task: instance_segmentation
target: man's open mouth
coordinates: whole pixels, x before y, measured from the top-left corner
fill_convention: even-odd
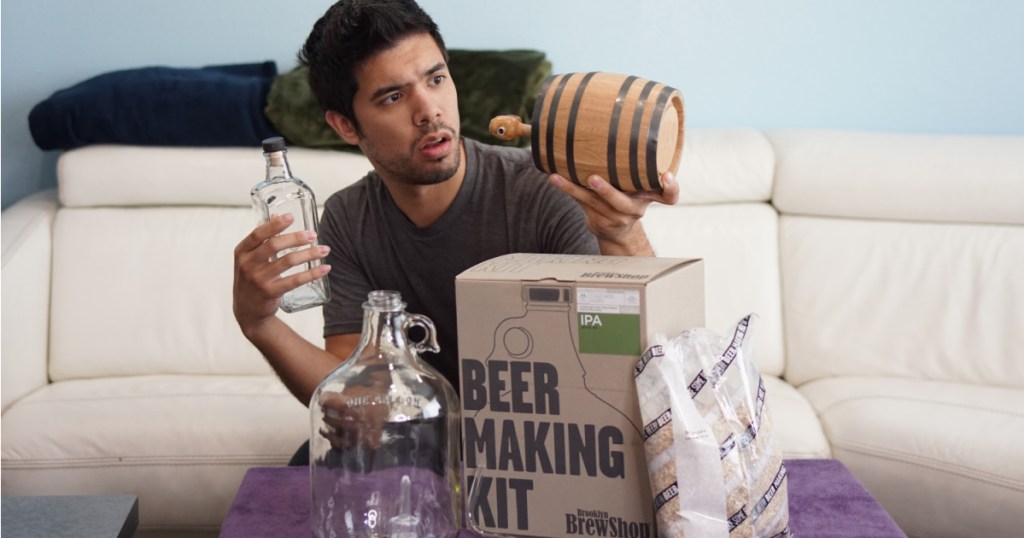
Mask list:
[[[441,158],[446,155],[450,147],[451,135],[447,133],[440,132],[440,133],[431,134],[424,137],[419,145],[419,151],[429,158]]]

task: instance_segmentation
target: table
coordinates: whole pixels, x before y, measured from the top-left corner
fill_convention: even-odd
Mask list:
[[[2,498],[2,534],[7,537],[32,538],[60,538],[64,537],[85,538],[129,538],[133,536],[138,525],[138,498],[134,495],[83,495],[79,496],[6,496]]]
[[[812,460],[787,460],[790,526],[796,538],[907,538],[887,513],[842,463],[835,460],[816,459]],[[309,522],[310,506],[309,471],[307,467],[286,467],[282,468],[252,468],[246,474],[221,529],[220,538],[253,538],[264,537],[287,538],[308,538],[312,535]],[[460,538],[471,538],[474,534],[463,530]]]

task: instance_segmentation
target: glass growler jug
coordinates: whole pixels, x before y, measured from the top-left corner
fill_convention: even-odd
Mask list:
[[[360,342],[351,356],[320,383],[311,400],[310,472],[312,497],[311,523],[315,537],[389,537],[396,538],[456,536],[461,522],[461,494],[459,490],[460,454],[459,446],[460,408],[458,398],[448,380],[419,357],[418,351],[438,351],[435,328],[429,317],[405,312],[400,293],[392,291],[372,291],[363,305],[364,317]],[[411,342],[407,332],[416,326],[427,332],[421,342]]]

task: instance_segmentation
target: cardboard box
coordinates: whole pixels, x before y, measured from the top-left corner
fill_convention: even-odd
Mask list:
[[[655,537],[654,518],[641,434],[642,427],[632,369],[655,334],[672,336],[685,329],[705,325],[703,261],[662,258],[511,254],[480,263],[459,275],[456,281],[465,491],[470,493],[477,466],[483,466],[474,518],[481,527],[500,534],[523,536],[572,536]]]

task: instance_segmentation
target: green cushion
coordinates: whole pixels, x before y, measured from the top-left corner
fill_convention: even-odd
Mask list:
[[[274,78],[270,88],[264,113],[274,126],[291,145],[318,148],[351,148],[326,122],[323,111],[316,102],[309,87],[305,68],[301,66]]]
[[[552,72],[551,64],[546,59],[544,53],[530,50],[482,51],[466,50],[449,50],[449,69],[458,90],[462,134],[467,137],[493,144],[528,146],[530,141],[527,136],[513,141],[504,141],[496,138],[489,133],[488,126],[493,117],[507,114],[520,116],[525,122],[529,123],[536,97],[542,83]]]
[[[502,141],[489,134],[488,125],[493,116],[507,114],[517,115],[529,122],[536,95],[542,82],[551,74],[551,65],[542,52],[530,50],[508,50],[498,51],[449,49],[449,69],[458,90],[462,134],[467,137],[495,144],[529,146],[529,137],[524,137],[514,141]],[[351,148],[326,123],[323,112],[314,99],[308,86],[305,68],[300,66],[275,78],[269,91],[265,113],[274,126],[291,145],[318,148]]]

